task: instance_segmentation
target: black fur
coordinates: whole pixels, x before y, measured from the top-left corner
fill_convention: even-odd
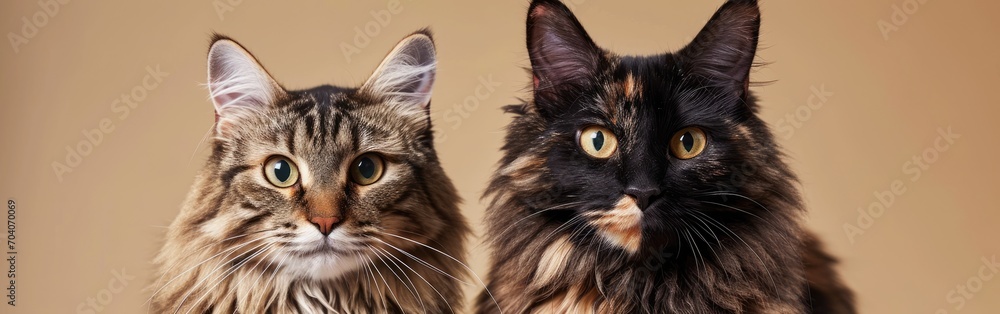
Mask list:
[[[854,313],[853,298],[832,269],[833,261],[799,225],[804,206],[795,187],[797,183],[765,123],[757,115],[757,101],[749,90],[749,77],[757,47],[760,15],[756,1],[730,1],[723,5],[690,45],[677,52],[650,56],[619,56],[596,46],[570,11],[557,0],[536,0],[530,6],[527,24],[527,47],[531,58],[534,93],[531,101],[505,109],[516,115],[508,129],[503,159],[486,195],[492,198],[487,214],[488,240],[493,250],[489,289],[505,313],[530,312],[552,308],[550,304],[569,298],[594,312],[639,313]],[[655,191],[642,211],[640,249],[632,253],[602,240],[585,215],[607,211],[631,189]],[[608,160],[591,159],[578,145],[577,132],[591,124],[606,127],[618,137],[618,151]],[[671,154],[668,144],[675,132],[694,125],[706,133],[708,144],[699,156],[684,161]],[[554,280],[538,281],[543,256],[560,236],[569,240],[573,248]],[[498,308],[488,294],[481,295],[478,308],[479,313],[496,313]],[[805,265],[804,261],[824,261]]]

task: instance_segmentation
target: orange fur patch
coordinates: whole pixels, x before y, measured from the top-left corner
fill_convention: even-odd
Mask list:
[[[636,98],[636,91],[637,89],[635,79],[631,73],[627,75],[623,85],[625,96],[630,99]]]
[[[592,214],[588,215],[590,219],[590,224],[597,228],[599,232],[608,243],[619,247],[631,253],[637,252],[641,241],[641,219],[642,213],[636,204],[634,199],[629,196],[623,196],[613,208],[607,211]]]

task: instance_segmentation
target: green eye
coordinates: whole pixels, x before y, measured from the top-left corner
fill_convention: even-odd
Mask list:
[[[264,173],[267,180],[276,187],[283,188],[289,187],[295,184],[298,180],[299,175],[297,167],[289,158],[282,156],[275,156],[268,159],[264,166]]]
[[[360,156],[353,161],[351,165],[351,177],[354,182],[360,185],[369,185],[378,181],[381,177],[384,171],[384,161],[378,154],[372,153],[367,153]]]
[[[609,129],[599,126],[589,126],[580,131],[579,136],[579,144],[582,150],[592,157],[603,159],[607,159],[616,151],[618,142],[616,137]]]
[[[701,154],[704,150],[707,143],[707,139],[705,134],[700,128],[694,127],[687,127],[675,133],[669,145],[672,153],[677,158],[685,160],[693,158]]]

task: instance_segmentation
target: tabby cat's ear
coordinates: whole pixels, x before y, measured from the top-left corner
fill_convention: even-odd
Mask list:
[[[528,12],[526,32],[527,44],[533,75],[533,86],[536,97],[547,98],[553,101],[563,92],[570,91],[581,86],[594,79],[600,62],[603,58],[603,52],[592,40],[578,20],[563,3],[553,0],[537,0],[532,2]]]
[[[371,76],[360,89],[364,92],[377,97],[381,97],[403,115],[409,115],[417,119],[425,120],[429,114],[431,94],[436,72],[436,55],[434,43],[428,31],[420,31],[402,39],[384,59]]]
[[[753,67],[758,41],[761,18],[759,8],[756,0],[730,0],[719,9],[690,44],[678,53],[686,60],[686,71],[706,78],[711,82],[727,87],[731,87],[745,95],[748,91],[750,71]]]
[[[216,117],[216,131],[223,134],[236,123],[241,116],[258,113],[265,108],[273,105],[287,93],[267,72],[249,52],[233,40],[218,36],[212,42],[208,57],[208,86],[215,109]]]

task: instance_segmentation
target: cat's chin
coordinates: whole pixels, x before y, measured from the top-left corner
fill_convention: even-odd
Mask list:
[[[326,236],[308,229],[304,229],[311,231],[299,233],[296,238],[285,250],[285,254],[272,259],[282,264],[280,270],[285,274],[295,279],[304,279],[323,280],[336,279],[361,267],[359,260],[360,248],[356,246],[345,231],[338,229]]]
[[[284,275],[296,279],[327,280],[338,279],[349,273],[359,269],[361,265],[356,254],[347,252],[330,250],[318,250],[301,254],[300,252],[290,253],[284,260],[280,257],[275,258],[275,263],[281,262],[282,264],[279,271]]]

